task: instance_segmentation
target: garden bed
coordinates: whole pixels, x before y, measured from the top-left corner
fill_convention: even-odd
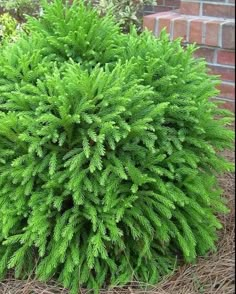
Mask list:
[[[211,254],[207,257],[199,258],[198,263],[195,265],[181,267],[174,275],[160,283],[157,287],[147,290],[148,286],[141,285],[135,282],[132,286],[121,289],[115,289],[111,291],[102,291],[101,294],[143,294],[147,293],[154,294],[224,294],[235,294],[235,288],[234,284],[235,278],[234,274],[235,268],[235,195],[235,188],[234,173],[229,173],[220,178],[221,185],[225,192],[225,196],[229,201],[229,205],[232,209],[230,214],[222,218],[222,220],[224,227],[220,234],[218,247],[219,249],[217,253]],[[9,275],[8,279],[0,283],[0,294],[68,294],[68,291],[57,285],[54,282],[46,284],[40,283],[34,280],[21,281],[13,279]],[[225,152],[225,156],[234,162],[235,152]],[[85,294],[92,293],[92,291],[81,290],[81,294]]]

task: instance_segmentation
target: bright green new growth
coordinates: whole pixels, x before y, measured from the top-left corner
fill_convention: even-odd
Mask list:
[[[29,35],[22,36],[15,44],[4,45],[0,57],[0,275],[4,277],[8,269],[14,269],[16,277],[24,278],[35,272],[40,280],[46,281],[53,277],[57,279],[74,293],[78,293],[79,287],[89,287],[95,291],[104,286],[124,285],[134,279],[151,284],[158,282],[162,276],[173,269],[177,256],[183,256],[186,262],[193,262],[197,256],[214,249],[217,233],[221,225],[215,214],[228,211],[216,180],[216,174],[231,169],[231,165],[218,155],[218,151],[231,147],[234,134],[225,127],[231,120],[229,113],[219,109],[208,99],[217,93],[214,80],[207,75],[204,61],[192,59],[193,47],[182,49],[179,40],[170,43],[165,33],[157,40],[148,31],[139,36],[134,32],[124,36],[110,17],[100,18],[94,10],[87,8],[81,3],[74,3],[71,8],[58,0],[46,6],[43,17],[39,20],[29,19],[28,24]],[[216,115],[225,117],[215,120]]]

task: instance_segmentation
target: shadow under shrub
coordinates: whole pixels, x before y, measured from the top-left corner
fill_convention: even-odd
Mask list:
[[[0,277],[4,277],[8,269],[14,269],[16,277],[24,278],[33,273],[42,281],[55,277],[75,294],[81,286],[90,288],[97,292],[101,286],[123,285],[135,279],[152,284],[157,283],[161,277],[173,269],[178,258],[184,258],[186,262],[194,262],[196,257],[216,248],[217,230],[222,227],[215,214],[228,211],[216,178],[216,174],[233,169],[231,165],[216,152],[232,146],[233,132],[225,128],[232,119],[227,111],[220,110],[208,99],[218,93],[215,89],[216,81],[207,74],[205,62],[192,58],[193,46],[183,50],[179,40],[170,43],[165,32],[157,40],[148,32],[139,35],[134,31],[124,36],[110,17],[100,18],[95,11],[76,2],[70,7],[58,0],[44,7],[44,14],[39,20],[29,19],[27,26],[28,35],[22,35],[16,43],[2,46],[0,60]],[[215,120],[215,115],[224,117]]]

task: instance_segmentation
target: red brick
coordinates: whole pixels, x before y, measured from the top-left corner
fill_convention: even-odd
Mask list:
[[[224,99],[220,100],[224,103],[220,104],[219,103],[219,108],[226,109],[230,110],[231,112],[235,113],[235,103],[232,99],[232,101],[228,100],[222,100]],[[218,98],[217,100],[219,101]]]
[[[221,80],[233,82],[235,81],[235,69],[231,67],[223,66],[213,65],[209,65],[210,73],[214,75],[219,75]]]
[[[220,85],[217,87],[220,91],[219,97],[222,97],[230,99],[235,99],[235,84],[233,83],[226,83],[222,82],[221,85]]]
[[[170,32],[171,21],[170,18],[160,18],[159,21],[158,29],[159,33],[165,28],[166,28],[166,30],[169,34]]]
[[[229,5],[225,4],[226,5],[218,4],[213,4],[203,3],[203,16],[221,17],[224,18],[235,18],[235,10],[233,5]]]
[[[164,5],[164,0],[156,0],[157,5]]]
[[[205,58],[208,63],[213,63],[214,61],[215,49],[211,48],[201,47],[195,51],[194,56],[197,58]]]
[[[185,19],[177,19],[173,21],[173,39],[174,39],[181,37],[185,42],[187,39],[187,20]]]
[[[233,102],[229,101],[225,101],[223,105],[222,103],[222,107],[224,107],[224,109],[227,109],[234,113],[235,113],[235,102],[231,101]]]
[[[235,49],[235,23],[231,22],[223,24],[222,31],[222,47],[228,49]]]
[[[167,6],[171,6],[180,7],[180,2],[182,1],[178,0],[165,0],[165,5]]]
[[[170,33],[171,27],[171,20],[176,18],[179,15],[173,12],[165,16],[161,16],[158,20],[158,35],[162,30],[162,29],[166,28],[167,33]]]
[[[155,28],[156,20],[156,16],[157,15],[154,14],[150,15],[144,16],[143,21],[143,26],[144,30],[145,28],[153,32],[154,32]]]
[[[235,65],[235,51],[222,50],[218,50],[217,53],[217,62],[218,64],[229,65]]]
[[[181,2],[180,11],[181,14],[190,15],[200,15],[200,3],[192,2]]]
[[[158,6],[154,8],[155,10],[155,12],[165,12],[173,10],[172,9],[172,7],[166,6]]]
[[[211,21],[206,23],[206,35],[205,44],[211,46],[217,46],[219,45],[219,41],[220,23],[217,21]]]
[[[190,27],[189,42],[192,43],[202,44],[203,25],[203,24],[202,20],[198,19],[200,20],[192,20],[190,23]]]

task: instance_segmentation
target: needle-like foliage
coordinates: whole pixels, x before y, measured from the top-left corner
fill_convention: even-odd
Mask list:
[[[5,45],[1,48],[0,63],[0,276],[4,277],[8,269],[14,269],[16,277],[24,278],[33,273],[41,280],[46,281],[53,277],[57,279],[74,293],[78,293],[79,287],[88,287],[96,292],[103,286],[123,285],[135,279],[150,284],[156,283],[175,266],[176,259],[183,257],[186,262],[194,262],[197,256],[216,249],[217,230],[222,228],[216,213],[226,213],[227,209],[216,179],[217,173],[232,169],[231,165],[217,153],[232,146],[233,133],[226,128],[231,119],[228,112],[220,110],[208,99],[216,95],[214,79],[207,74],[205,62],[192,57],[194,48],[190,46],[184,51],[179,40],[170,43],[165,32],[157,40],[148,32],[139,35],[134,31],[127,35],[123,35],[110,17],[100,18],[96,11],[85,6],[81,1],[70,6],[57,0],[45,6],[43,15],[39,20],[29,19],[27,26],[28,35],[23,35],[16,43]]]

